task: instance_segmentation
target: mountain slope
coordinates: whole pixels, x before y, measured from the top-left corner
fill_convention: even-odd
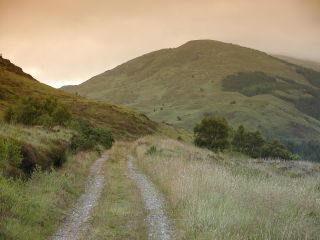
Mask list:
[[[83,95],[91,98],[128,106],[148,115],[152,120],[165,121],[190,129],[205,115],[223,115],[234,125],[242,124],[251,129],[259,129],[269,137],[296,140],[319,138],[320,134],[320,111],[318,107],[319,102],[320,73],[283,61],[259,51],[230,44],[209,40],[198,40],[189,42],[177,48],[161,50],[144,55],[94,77],[80,85],[63,87],[65,90]]]
[[[292,57],[280,55],[274,55],[275,57],[290,63],[298,65],[315,70],[316,71],[320,71],[320,63],[315,61],[307,60],[300,59]]]
[[[48,96],[52,96],[57,98],[66,105],[75,117],[86,119],[95,125],[106,127],[112,130],[116,138],[121,139],[130,139],[156,132],[160,125],[150,120],[144,115],[136,113],[126,108],[108,104],[96,102],[59,90],[50,87],[39,82],[29,75],[23,72],[21,68],[17,67],[8,60],[0,57],[0,118],[8,106],[16,101],[19,97],[28,96],[38,96],[43,97]]]

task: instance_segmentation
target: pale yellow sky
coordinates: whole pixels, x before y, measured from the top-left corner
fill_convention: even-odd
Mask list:
[[[57,87],[68,84],[76,84],[84,81],[95,75],[145,53],[163,48],[176,47],[190,40],[199,39],[211,39],[234,43],[272,53],[280,54],[313,60],[320,61],[320,0],[177,0],[36,0],[0,0],[0,52],[42,82]]]

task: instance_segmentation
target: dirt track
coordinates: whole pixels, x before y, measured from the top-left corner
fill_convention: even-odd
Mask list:
[[[108,159],[107,155],[105,155],[100,158],[91,166],[90,170],[90,174],[86,183],[85,191],[77,201],[67,216],[66,219],[61,222],[60,227],[56,233],[51,239],[54,240],[75,240],[79,239],[85,233],[89,226],[86,223],[91,214],[91,210],[96,206],[97,202],[100,197],[101,191],[103,187],[103,177],[100,173],[103,163]]]
[[[132,178],[135,181],[139,188],[148,213],[146,220],[148,231],[148,240],[168,240],[175,239],[173,228],[174,230],[173,224],[167,217],[164,210],[164,202],[161,196],[158,192],[155,187],[149,179],[145,176],[137,171],[133,163],[133,157],[128,155],[128,168]]]

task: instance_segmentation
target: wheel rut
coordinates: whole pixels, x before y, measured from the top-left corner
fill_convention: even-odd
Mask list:
[[[133,158],[130,154],[128,157],[128,167],[131,177],[136,183],[141,193],[146,209],[148,213],[146,220],[147,227],[148,231],[148,240],[171,240],[175,239],[174,229],[173,222],[169,220],[165,213],[164,201],[160,193],[156,189],[153,183],[144,175],[138,172],[133,163]]]
[[[107,155],[103,155],[103,156],[94,162],[90,169],[90,173],[86,183],[85,191],[79,198],[70,211],[66,218],[62,221],[58,230],[50,239],[53,240],[75,240],[80,239],[83,235],[88,229],[88,225],[87,220],[89,219],[92,210],[96,205],[100,197],[101,192],[103,187],[103,177],[100,173],[104,162],[106,161],[108,157]]]

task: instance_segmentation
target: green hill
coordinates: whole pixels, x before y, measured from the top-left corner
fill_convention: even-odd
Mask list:
[[[241,124],[250,129],[259,129],[268,137],[276,137],[285,140],[306,140],[320,138],[320,109],[318,105],[320,101],[320,73],[312,70],[289,63],[259,51],[235,45],[209,40],[196,40],[187,43],[177,48],[159,50],[134,59],[94,77],[78,86],[65,86],[65,90],[95,99],[128,106],[145,114],[155,121],[165,121],[185,128],[190,130],[204,115],[224,115],[233,126]]]
[[[13,64],[8,60],[0,57],[0,118],[2,117],[5,110],[9,105],[15,102],[18,98],[26,96],[37,96],[41,97],[48,96],[52,96],[58,99],[66,105],[75,117],[89,120],[93,125],[110,128],[117,139],[126,139],[126,140],[153,133],[163,128],[159,124],[152,121],[147,117],[145,115],[136,113],[124,107],[96,102],[59,90],[50,87],[39,82],[29,75],[23,72],[23,70]]]

